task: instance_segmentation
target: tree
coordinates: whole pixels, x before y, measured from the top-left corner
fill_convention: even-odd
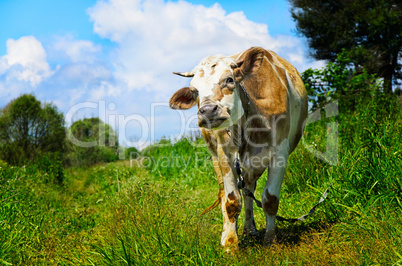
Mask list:
[[[129,147],[125,149],[125,158],[128,159],[134,159],[138,157],[139,153],[138,149],[134,147]]]
[[[291,14],[296,23],[296,29],[299,34],[306,37],[310,48],[312,57],[319,60],[327,60],[334,62],[337,56],[343,49],[347,51],[358,73],[363,68],[367,70],[369,74],[375,74],[384,81],[384,90],[388,93],[392,93],[392,84],[398,84],[398,79],[402,79],[400,59],[402,54],[402,2],[398,0],[332,0],[328,1],[312,0],[289,0],[291,7]]]
[[[0,158],[5,161],[14,165],[23,164],[34,159],[39,155],[48,153],[63,152],[65,136],[64,117],[62,113],[58,111],[57,107],[52,104],[48,103],[41,104],[32,94],[25,94],[10,102],[5,108],[0,110]]]
[[[107,124],[98,118],[85,118],[85,119],[74,122],[69,129],[67,146],[68,152],[67,154],[66,163],[73,166],[80,166],[84,165],[86,166],[101,162],[110,162],[118,160],[118,148],[117,135],[110,125]]]
[[[301,74],[302,79],[305,85],[308,95],[308,99],[310,103],[310,109],[314,111],[323,107],[331,101],[336,99],[339,100],[339,107],[341,112],[344,113],[350,111],[354,111],[357,105],[369,99],[382,88],[382,85],[374,74],[368,74],[366,70],[362,68],[361,73],[357,73],[348,56],[348,52],[344,51],[337,55],[335,62],[329,62],[323,69],[308,69]]]

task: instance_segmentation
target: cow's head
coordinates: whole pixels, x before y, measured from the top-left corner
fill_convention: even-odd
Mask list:
[[[221,129],[229,127],[237,122],[242,116],[244,112],[239,95],[240,83],[241,81],[257,71],[261,65],[264,57],[264,50],[261,48],[250,48],[241,55],[239,59],[221,56],[212,56],[205,59],[190,72],[180,73],[174,73],[181,76],[188,77],[192,77],[189,87],[183,88],[174,93],[169,102],[171,108],[176,109],[188,109],[197,104],[198,108],[198,123],[200,127],[204,127],[210,129]]]

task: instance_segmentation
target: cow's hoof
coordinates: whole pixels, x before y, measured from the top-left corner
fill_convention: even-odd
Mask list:
[[[267,247],[271,246],[274,242],[276,238],[275,232],[274,231],[272,232],[266,232],[264,238],[264,243],[263,241],[264,246],[268,246]]]
[[[245,227],[244,231],[244,235],[249,237],[253,237],[253,238],[258,236],[259,235],[257,230],[255,229],[257,228],[250,228],[246,229]]]
[[[226,247],[224,247],[224,250],[227,255],[234,255],[239,249],[238,245],[236,244],[237,245],[233,245]]]
[[[224,249],[227,254],[230,254],[238,250],[238,244],[239,242],[237,234],[233,233],[228,234],[230,235],[223,236],[221,243]]]
[[[237,250],[238,252],[238,242],[237,238],[230,237],[228,238],[227,238],[225,242],[224,249],[225,253],[229,255],[233,255]]]

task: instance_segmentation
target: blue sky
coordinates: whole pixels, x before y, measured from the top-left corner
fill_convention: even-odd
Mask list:
[[[41,101],[52,102],[66,115],[67,125],[80,118],[98,116],[110,124],[119,134],[121,143],[126,146],[143,146],[164,136],[174,138],[193,127],[195,110],[180,112],[168,109],[167,104],[170,96],[178,89],[188,84],[188,80],[172,75],[171,71],[189,71],[205,56],[216,54],[229,55],[253,46],[261,46],[275,51],[295,65],[300,72],[310,67],[321,67],[322,63],[308,59],[304,40],[298,37],[294,31],[295,26],[290,16],[288,2],[284,0],[272,1],[227,1],[191,0],[187,1],[137,0],[67,0],[0,0],[0,6],[0,86],[0,107],[4,106],[11,100],[24,93],[34,93]]]
[[[89,6],[94,5],[96,1],[88,0],[53,1],[45,0],[2,0],[0,3],[0,24],[3,25],[0,35],[0,53],[3,54],[6,52],[6,40],[10,38],[17,39],[22,36],[32,35],[39,39],[48,39],[55,35],[73,34],[80,39],[88,39],[96,42],[103,41],[97,35],[93,33],[93,26],[88,17],[86,10]]]

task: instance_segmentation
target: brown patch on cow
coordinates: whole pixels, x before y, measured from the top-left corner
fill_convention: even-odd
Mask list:
[[[245,87],[247,91],[254,101],[258,110],[262,111],[261,115],[268,117],[268,116],[286,114],[288,107],[287,97],[288,95],[288,90],[286,86],[287,82],[286,77],[286,73],[284,69],[276,66],[265,57],[257,73],[244,81]],[[266,54],[269,55],[268,51]]]
[[[214,132],[212,130],[208,130],[204,128],[201,128],[201,132],[204,138],[205,142],[206,143],[208,148],[212,155],[217,156],[217,140],[214,136]]]
[[[228,89],[227,87],[223,87],[220,85],[215,85],[214,89],[212,90],[214,94],[213,98],[211,98],[215,101],[220,102],[223,98],[225,95],[229,95],[233,94],[233,90]]]
[[[229,237],[226,241],[225,246],[227,246],[232,245],[235,241],[233,237]]]
[[[240,204],[241,200],[237,197],[240,197],[240,195],[236,196],[236,195],[235,191],[232,191],[228,196],[225,206],[227,213],[229,221],[233,223],[235,222],[238,216],[241,211],[241,207]]]
[[[279,205],[279,199],[275,195],[271,195],[266,189],[265,191],[265,199],[263,202],[263,208],[265,212],[269,215],[273,216],[277,214],[278,209]]]
[[[205,75],[205,73],[203,69],[200,69],[199,72],[199,77],[204,77]]]
[[[232,192],[228,194],[228,199],[232,201],[236,200],[236,198],[235,191],[232,191]]]
[[[214,96],[213,94],[212,100],[214,101],[218,101],[218,102],[222,100],[224,96],[224,94],[223,94],[221,86],[218,84],[214,86],[213,91],[212,89]]]
[[[228,70],[223,73],[221,78],[218,84],[215,85],[212,91],[213,91],[214,94],[213,99],[215,101],[221,101],[225,95],[229,95],[233,94],[233,91],[234,87],[230,88],[226,83],[227,78],[232,76],[232,73]]]
[[[187,87],[185,87],[175,92],[169,101],[169,106],[173,109],[188,109],[192,107],[197,103],[192,91]]]
[[[217,65],[217,63],[211,66],[212,71],[211,71],[210,75],[214,75],[215,73],[215,68]]]

